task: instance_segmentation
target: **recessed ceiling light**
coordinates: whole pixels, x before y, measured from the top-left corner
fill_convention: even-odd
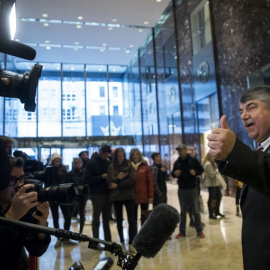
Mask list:
[[[81,29],[83,27],[81,25],[77,25],[76,28]]]
[[[105,43],[103,43],[102,46],[106,47],[108,45]]]
[[[129,52],[130,54],[130,50],[126,50],[127,55]]]
[[[79,42],[74,42],[75,45],[79,45]]]
[[[112,19],[112,22],[117,22],[117,19]]]
[[[150,22],[146,21],[145,20],[144,25],[148,25],[149,23]]]
[[[135,46],[131,44],[131,45],[128,46],[131,48],[133,48]]]
[[[108,27],[108,31],[109,29],[110,31],[114,29],[112,27]]]
[[[143,32],[143,29],[139,29],[138,32]]]
[[[45,40],[46,45],[47,44],[51,42],[49,40]]]
[[[52,48],[50,46],[46,46],[46,49],[49,50]]]
[[[104,49],[100,49],[100,52],[104,52]]]
[[[74,70],[74,67],[71,67],[71,70]]]
[[[78,20],[83,20],[83,17],[82,16],[78,16]]]
[[[100,68],[99,71],[102,71],[102,68]]]
[[[42,17],[47,18],[48,16],[48,14],[42,14]]]
[[[156,2],[161,2],[163,0],[156,0]]]
[[[48,27],[50,25],[47,23],[42,24],[46,27]]]
[[[74,51],[78,51],[78,48],[74,48]]]

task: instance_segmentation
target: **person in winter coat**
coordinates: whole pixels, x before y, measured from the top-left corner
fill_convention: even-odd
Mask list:
[[[136,253],[135,249],[131,245],[134,238],[136,234],[136,222],[134,216],[134,211],[135,207],[134,203],[135,195],[134,186],[133,171],[130,162],[126,158],[125,152],[123,148],[117,148],[114,154],[113,163],[109,166],[108,173],[108,184],[111,191],[110,199],[113,203],[116,215],[118,232],[123,250],[126,254],[127,252],[124,239],[123,228],[123,205],[125,205],[128,220],[129,228],[128,230],[129,234],[129,253]]]
[[[106,241],[111,241],[111,233],[110,229],[109,222],[111,207],[110,194],[110,190],[107,183],[108,172],[108,168],[111,162],[109,161],[108,157],[111,152],[111,147],[108,145],[104,145],[100,148],[98,153],[94,153],[91,158],[87,163],[85,173],[85,183],[89,185],[90,193],[90,198],[92,202],[93,209],[93,213],[92,228],[94,238],[99,238],[100,215],[102,214],[103,229],[104,233],[104,237]]]
[[[217,177],[219,173],[217,164],[214,156],[210,155],[210,153],[208,153],[205,158],[204,163],[203,161],[204,175],[204,186],[208,188],[209,194],[208,202],[209,216],[210,219],[218,219],[219,217],[223,217],[226,215],[221,214],[220,211],[220,205],[222,197],[222,194],[220,186],[220,182]]]
[[[147,163],[144,159],[142,154],[139,149],[135,148],[133,149],[132,149],[130,153],[130,157],[131,165],[133,169],[133,173],[135,193],[135,220],[137,220],[138,213],[138,208],[140,205],[141,214],[144,210],[148,210],[148,206],[149,204],[153,204],[154,190],[154,186],[153,177],[150,166]]]

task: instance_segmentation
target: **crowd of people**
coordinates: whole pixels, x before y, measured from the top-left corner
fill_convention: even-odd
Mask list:
[[[64,230],[70,230],[72,217],[79,217],[79,232],[82,234],[86,218],[85,214],[87,201],[90,200],[92,204],[92,237],[99,239],[99,235],[101,220],[105,241],[112,242],[110,219],[113,211],[115,213],[118,235],[124,253],[135,255],[136,251],[132,245],[133,240],[138,232],[138,227],[143,225],[145,220],[144,213],[149,210],[149,205],[153,205],[153,208],[162,203],[167,203],[167,182],[172,178],[177,179],[178,189],[178,196],[181,210],[180,217],[179,233],[175,236],[176,240],[186,236],[186,217],[188,213],[199,238],[204,238],[203,226],[201,219],[199,198],[201,177],[204,173],[204,180],[209,191],[209,218],[225,217],[219,210],[221,196],[220,186],[215,178],[218,173],[217,164],[213,156],[207,155],[203,166],[186,146],[181,144],[176,149],[179,155],[171,171],[167,157],[161,158],[161,154],[156,152],[151,155],[151,162],[147,160],[138,148],[132,148],[127,158],[125,149],[121,147],[113,149],[108,145],[103,145],[89,158],[89,151],[81,151],[78,156],[73,158],[72,168],[69,172],[62,162],[62,158],[59,153],[54,153],[46,166],[29,159],[25,153],[17,150],[12,153],[17,157],[11,157],[11,143],[6,141],[4,146],[9,157],[10,163],[20,168],[13,181],[8,187],[12,187],[15,197],[26,190],[25,175],[32,176],[44,182],[47,187],[57,186],[66,183],[73,183],[76,190],[76,201],[74,205],[68,205],[57,202],[39,203],[36,193],[32,195],[35,200],[31,202],[27,209],[34,205],[41,211],[42,215],[37,217],[33,216],[39,224],[47,225],[47,220],[50,208],[54,228],[60,229],[59,213],[61,209],[64,220]],[[42,239],[40,253],[34,252],[37,256],[42,255],[51,239],[37,233],[37,239]],[[55,244],[55,248],[67,245],[77,245],[76,241],[59,237]],[[124,240],[123,221],[125,217],[123,214],[124,207],[126,212],[128,232],[128,241]],[[10,199],[11,206],[0,205],[3,215],[7,217],[10,213],[9,209],[14,209]],[[32,254],[32,248],[22,241],[20,248],[24,247]],[[40,171],[30,170],[32,165]],[[13,177],[13,165],[11,165],[11,176]],[[17,219],[22,219],[24,211]],[[21,260],[22,255],[18,254],[18,258]],[[23,168],[27,169],[25,173]]]

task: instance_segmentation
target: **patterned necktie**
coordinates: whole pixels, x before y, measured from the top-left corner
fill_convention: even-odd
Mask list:
[[[258,143],[257,146],[256,150],[259,151],[263,151],[264,148],[262,147],[260,143]]]

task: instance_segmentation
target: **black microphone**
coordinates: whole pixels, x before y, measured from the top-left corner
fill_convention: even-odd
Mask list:
[[[29,60],[34,60],[36,56],[36,50],[29,46],[19,42],[12,40],[4,38],[0,38],[0,52],[22,58]]]
[[[141,257],[152,258],[159,252],[164,244],[169,238],[171,236],[180,220],[179,216],[179,212],[173,207],[167,204],[163,203],[156,206],[150,214],[148,218],[141,228],[141,229],[134,239],[132,244],[138,253],[134,256],[130,256],[125,264],[123,269],[128,270],[134,270],[138,262]]]

